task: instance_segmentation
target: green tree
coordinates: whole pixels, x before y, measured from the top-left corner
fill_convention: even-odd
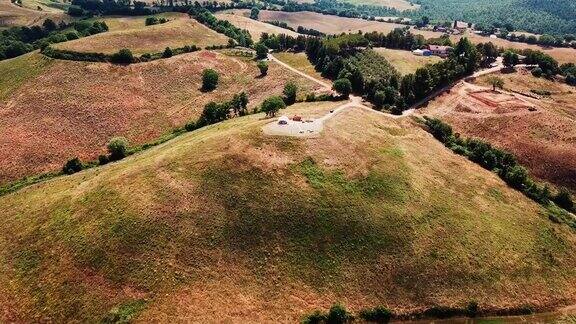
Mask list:
[[[45,30],[49,32],[53,31],[57,29],[57,27],[56,23],[52,20],[51,19],[48,19],[44,20],[43,24],[42,24]]]
[[[280,96],[273,96],[264,100],[264,101],[261,106],[261,111],[265,112],[267,116],[274,117],[277,112],[281,109],[282,109],[286,107],[286,105],[283,100]]]
[[[64,166],[62,170],[63,173],[68,174],[72,174],[80,171],[84,168],[80,160],[76,157],[75,158],[68,160]]]
[[[120,49],[117,53],[112,54],[110,59],[112,63],[125,64],[129,64],[134,62],[134,57],[132,53],[129,49],[123,48],[124,49]]]
[[[218,85],[219,75],[215,70],[211,69],[204,69],[202,75],[202,90],[205,91],[211,91],[215,89],[216,89],[217,85]]]
[[[254,48],[255,48],[256,54],[256,58],[260,60],[267,58],[268,52],[268,48],[262,43],[260,42],[256,44]]]
[[[170,47],[166,47],[162,55],[163,58],[169,58],[173,56],[173,52],[171,48]]]
[[[113,137],[109,142],[107,146],[108,151],[110,155],[110,160],[112,161],[116,161],[122,159],[127,156],[128,148],[128,142],[126,138],[122,137]]]
[[[506,67],[511,68],[512,68],[519,63],[519,55],[509,50],[507,50],[503,55],[503,63]]]
[[[501,78],[496,76],[492,76],[488,78],[488,83],[494,88],[491,90],[495,91],[497,87],[498,88],[502,89],[504,86],[504,80]]]
[[[258,20],[259,16],[259,12],[260,12],[258,8],[257,7],[253,7],[251,10],[250,14],[250,18],[256,20]]]
[[[259,68],[261,76],[266,76],[268,71],[269,66],[267,62],[263,60],[262,60],[257,63],[257,67]]]
[[[288,105],[293,105],[296,101],[298,88],[297,85],[293,82],[289,82],[285,84],[283,91],[283,98],[284,102]]]
[[[571,212],[574,208],[574,203],[571,196],[569,192],[566,188],[561,188],[557,195],[554,196],[553,201],[559,206]]]
[[[352,90],[352,86],[350,81],[349,80],[345,78],[341,78],[334,81],[332,89],[337,92],[344,98],[348,98]]]

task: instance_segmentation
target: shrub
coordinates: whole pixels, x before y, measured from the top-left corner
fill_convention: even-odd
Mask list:
[[[351,316],[342,305],[336,304],[330,308],[326,318],[326,323],[329,324],[343,324],[347,322],[351,317]]]
[[[283,99],[286,104],[287,105],[291,105],[295,103],[296,102],[297,92],[298,89],[296,84],[293,82],[288,82],[284,87],[283,91],[283,95],[284,95]]]
[[[110,155],[110,161],[116,161],[122,159],[127,156],[128,148],[128,142],[125,138],[121,137],[113,137],[108,144],[107,148]]]
[[[479,306],[477,302],[476,301],[473,301],[469,302],[466,308],[467,315],[470,317],[476,317],[479,313]]]
[[[79,37],[77,33],[75,32],[68,32],[67,34],[66,32],[66,36],[65,34],[67,40],[72,40],[79,39]]]
[[[257,63],[257,67],[258,67],[262,76],[268,75],[267,74],[269,66],[267,62],[262,60]]]
[[[349,80],[345,78],[340,78],[342,79],[337,79],[333,84],[333,90],[339,93],[344,98],[348,98],[352,90],[352,86],[350,81]]]
[[[70,16],[77,17],[83,16],[85,14],[84,10],[80,7],[73,5],[68,8],[68,13]]]
[[[566,188],[561,188],[558,193],[558,194],[554,196],[553,201],[559,206],[565,209],[570,211],[574,209],[574,203],[569,192]]]
[[[202,90],[205,91],[210,91],[214,90],[217,86],[219,77],[218,73],[215,70],[211,69],[205,69],[202,74]]]
[[[121,64],[129,64],[134,62],[134,57],[132,53],[129,49],[123,48],[118,51],[118,52],[111,55],[110,60],[111,62]]]
[[[543,74],[543,70],[539,67],[537,67],[533,69],[531,73],[532,73],[533,76],[538,78],[542,76]]]
[[[261,111],[265,112],[267,116],[271,116],[272,117],[281,109],[285,108],[286,106],[283,100],[280,96],[274,96],[266,99],[264,101],[261,106]]]
[[[372,309],[362,310],[359,315],[363,319],[370,322],[383,323],[388,323],[390,320],[392,316],[392,312],[391,311],[384,307],[377,307]]]
[[[197,123],[193,121],[189,121],[191,122],[186,123],[184,127],[186,131],[190,131],[189,132],[197,129]]]
[[[170,47],[166,47],[162,55],[163,58],[169,58],[173,56],[173,52],[171,48]]]
[[[146,26],[158,24],[159,22],[158,18],[154,17],[147,17],[145,21],[145,24]]]
[[[303,324],[318,324],[326,321],[327,317],[327,316],[320,311],[318,310],[317,310],[312,313],[306,316],[301,322]]]
[[[109,158],[108,157],[108,156],[102,154],[98,156],[98,164],[100,165],[104,165],[110,162]]]
[[[261,60],[266,58],[268,54],[268,49],[265,45],[261,43],[257,43],[254,48],[256,52],[256,58]]]
[[[84,168],[80,160],[76,157],[75,158],[68,160],[63,167],[62,172],[69,175],[80,171]]]

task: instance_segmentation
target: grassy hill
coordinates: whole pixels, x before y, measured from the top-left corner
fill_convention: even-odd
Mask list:
[[[136,54],[155,52],[161,52],[167,47],[177,48],[187,45],[195,45],[202,48],[213,45],[226,45],[228,41],[227,37],[212,30],[183,14],[173,14],[166,17],[171,20],[167,23],[149,26],[145,25],[145,17],[141,17],[129,19],[123,18],[115,18],[104,20],[112,24],[112,31],[75,40],[57,44],[56,48],[81,52],[90,52],[113,53],[123,48],[127,48]]]
[[[1,321],[96,321],[106,317],[117,320],[136,317],[143,322],[166,321],[262,321],[293,322],[312,310],[340,300],[353,310],[383,304],[400,313],[436,305],[459,306],[476,299],[483,309],[514,307],[530,304],[542,308],[576,301],[576,234],[566,226],[549,221],[545,210],[506,186],[497,176],[450,152],[409,119],[395,120],[355,107],[329,120],[321,137],[306,139],[264,136],[260,128],[269,121],[258,115],[238,118],[195,131],[116,163],[46,182],[0,198],[0,283]],[[299,104],[282,113],[318,116],[335,107],[338,103]]]
[[[98,155],[105,152],[106,143],[114,136],[125,136],[132,144],[140,144],[154,140],[173,129],[199,117],[205,104],[211,101],[221,102],[230,100],[234,94],[246,91],[250,99],[249,108],[253,109],[269,96],[280,93],[287,82],[294,81],[298,84],[301,94],[317,89],[318,85],[289,71],[277,64],[271,63],[267,76],[262,78],[255,62],[249,58],[226,55],[220,52],[200,51],[151,62],[124,66],[110,64],[54,60],[37,53],[32,53],[13,59],[0,62],[0,134],[0,150],[2,154],[0,161],[0,184],[26,176],[59,169],[68,159],[77,156],[84,161],[97,159]],[[201,92],[201,72],[207,68],[213,68],[220,73],[219,87],[213,92]]]

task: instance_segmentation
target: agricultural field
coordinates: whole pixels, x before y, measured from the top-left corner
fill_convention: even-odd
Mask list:
[[[52,8],[49,10],[38,11],[35,6],[33,9],[22,7],[12,4],[10,0],[0,0],[0,27],[21,26],[21,25],[28,26],[41,24],[45,19],[49,18],[55,21],[61,21],[59,20],[68,21],[72,18],[63,12],[63,11]]]
[[[116,52],[120,49],[127,48],[136,54],[162,51],[167,47],[177,48],[187,45],[195,45],[203,48],[212,45],[225,45],[228,41],[227,37],[212,30],[185,15],[172,15],[169,22],[151,26],[145,26],[145,17],[131,18],[116,18],[108,19],[115,31],[108,32],[54,45],[55,48],[83,52],[98,52],[110,54]]]
[[[258,41],[262,33],[275,34],[284,34],[295,37],[299,35],[296,32],[270,24],[263,22],[268,20],[266,19],[259,19],[262,21],[257,21],[249,18],[249,10],[232,10],[214,14],[219,19],[228,21],[238,28],[248,30],[253,40]]]
[[[366,20],[355,18],[340,17],[332,15],[327,15],[311,12],[294,12],[266,11],[260,11],[259,20],[264,21],[272,21],[276,20],[285,22],[291,27],[296,29],[299,26],[315,29],[327,34],[354,33],[359,31],[366,32],[376,31],[380,32],[387,33],[397,28],[404,28],[407,26],[399,24]],[[576,61],[576,49],[568,48],[546,48],[536,45],[514,42],[502,39],[494,39],[473,34],[465,34],[473,43],[479,43],[492,42],[496,45],[504,48],[531,49],[540,50],[552,56],[561,63],[573,62]],[[442,33],[411,28],[411,33],[422,35],[426,38],[436,38],[442,36]],[[246,10],[232,10],[235,14],[246,15],[250,13]],[[453,42],[457,42],[462,36],[453,35],[451,38]]]
[[[496,175],[451,152],[410,120],[393,120],[370,111],[352,107],[328,121],[321,138],[297,139],[262,135],[262,127],[270,121],[261,114],[238,118],[182,135],[162,145],[118,162],[58,179],[1,197],[0,281],[11,283],[0,287],[3,322],[39,320],[95,322],[118,313],[143,322],[270,322],[281,318],[288,322],[297,322],[306,314],[340,300],[352,311],[383,304],[400,314],[434,305],[466,306],[472,295],[481,307],[520,306],[529,301],[540,307],[569,302],[576,292],[576,247],[572,230],[548,220],[545,210],[514,190],[510,190]],[[340,103],[297,104],[284,112],[319,116]]]
[[[442,59],[436,56],[430,56],[426,57],[413,55],[410,51],[402,50],[398,50],[383,48],[373,48],[377,53],[385,57],[388,62],[402,75],[413,73],[419,68],[424,66],[427,64],[433,64],[438,62],[442,60]]]
[[[490,89],[487,79],[489,76],[482,77],[473,85],[462,85],[429,103],[422,113],[437,116],[452,125],[456,131],[465,136],[483,138],[496,145],[512,152],[523,165],[527,166],[531,174],[540,179],[545,180],[557,186],[564,186],[576,193],[576,95],[573,87],[560,83],[532,77],[530,73],[520,69],[517,73],[503,74],[499,75],[505,82],[506,95],[490,96],[477,90]],[[533,92],[543,93],[548,91],[550,95],[539,95]]]
[[[135,145],[154,140],[169,131],[199,117],[205,104],[211,101],[221,102],[229,100],[240,91],[247,91],[250,100],[249,109],[253,108],[266,98],[274,94],[281,94],[284,84],[291,80],[298,83],[302,95],[319,87],[315,84],[271,62],[267,77],[261,77],[254,61],[245,58],[228,56],[217,52],[201,51],[150,62],[125,66],[97,63],[52,60],[36,53],[0,62],[1,73],[0,130],[0,151],[5,152],[0,162],[0,184],[29,175],[60,169],[65,161],[75,156],[85,161],[95,159],[104,152],[106,143],[114,136],[124,136]],[[201,73],[204,68],[213,68],[220,73],[219,87],[213,92],[205,93],[200,91]]]
[[[365,5],[382,6],[396,9],[400,11],[411,10],[416,10],[420,8],[420,5],[406,0],[347,0],[345,1],[357,5]]]
[[[22,0],[22,6],[29,9],[38,10],[38,8],[42,8],[39,11],[51,13],[61,13],[66,12],[70,4],[56,0]]]

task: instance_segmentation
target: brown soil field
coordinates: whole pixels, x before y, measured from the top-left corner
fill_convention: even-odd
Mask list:
[[[146,63],[124,66],[96,63],[51,60],[27,77],[19,76],[20,82],[12,85],[9,92],[2,94],[4,99],[0,103],[0,134],[5,134],[0,139],[0,151],[4,153],[0,163],[0,184],[25,176],[59,169],[67,159],[76,156],[83,160],[93,160],[105,151],[105,145],[112,136],[126,136],[133,145],[153,140],[172,129],[198,117],[207,101],[227,101],[235,94],[246,90],[250,100],[249,106],[253,108],[265,98],[274,94],[281,94],[284,84],[292,80],[297,82],[302,94],[319,88],[315,84],[271,62],[268,74],[265,78],[258,77],[259,71],[253,61],[208,51],[202,51]],[[201,92],[201,71],[206,68],[215,68],[220,74],[219,86],[215,91],[208,93]],[[38,60],[47,60],[39,54],[31,54]],[[31,56],[24,56],[28,61]]]
[[[467,137],[477,137],[485,139],[496,146],[510,151],[526,166],[532,175],[539,179],[547,181],[556,186],[564,186],[576,193],[576,92],[574,88],[562,83],[534,78],[525,69],[517,72],[498,75],[505,80],[505,92],[496,94],[491,91],[486,76],[481,77],[474,85],[461,83],[451,91],[445,93],[429,103],[427,107],[421,110],[422,114],[437,116],[452,125],[456,131]],[[533,94],[530,90],[549,90],[553,95],[544,97]]]
[[[383,22],[363,20],[364,19],[340,17],[332,15],[327,15],[311,12],[292,12],[270,11],[261,10],[259,18],[262,21],[270,21],[277,20],[286,22],[288,25],[294,28],[301,26],[318,30],[327,34],[338,34],[344,32],[350,32],[354,33],[359,31],[368,32],[375,31],[387,33],[396,28],[402,28],[406,27],[405,25]],[[492,42],[496,45],[504,48],[531,49],[540,50],[552,56],[561,63],[572,62],[576,62],[576,49],[566,48],[545,48],[541,46],[509,41],[501,39],[493,39],[473,34],[465,34],[473,43],[479,43]],[[422,35],[427,38],[433,38],[442,36],[442,33],[411,28],[413,33]],[[455,42],[459,40],[462,36],[451,36],[451,39]],[[247,10],[233,10],[233,12],[240,12],[240,14],[247,14]]]
[[[57,48],[82,52],[90,52],[113,53],[123,48],[129,48],[133,53],[140,54],[151,52],[158,52],[163,51],[166,47],[170,47],[174,48],[186,45],[195,45],[203,48],[212,45],[226,45],[229,38],[210,29],[185,15],[173,16],[172,20],[166,23],[146,27],[144,23],[145,17],[141,17],[136,20],[132,19],[116,18],[122,21],[114,28],[119,28],[119,30],[103,33],[75,40],[54,45]],[[122,25],[130,28],[128,29],[120,29]]]
[[[12,4],[10,0],[0,0],[0,27],[15,26],[20,26],[24,25],[27,26],[41,24],[45,19],[49,18],[57,22],[61,20],[66,21],[72,20],[70,19],[72,18],[63,12],[53,11],[40,11],[19,6]]]
[[[259,19],[262,21],[257,21],[249,18],[249,10],[236,10],[224,12],[214,14],[218,19],[227,20],[235,26],[239,28],[248,30],[250,33],[254,41],[258,41],[262,33],[275,34],[284,34],[295,37],[299,35],[296,32],[270,24],[263,22],[266,21],[275,19]]]

